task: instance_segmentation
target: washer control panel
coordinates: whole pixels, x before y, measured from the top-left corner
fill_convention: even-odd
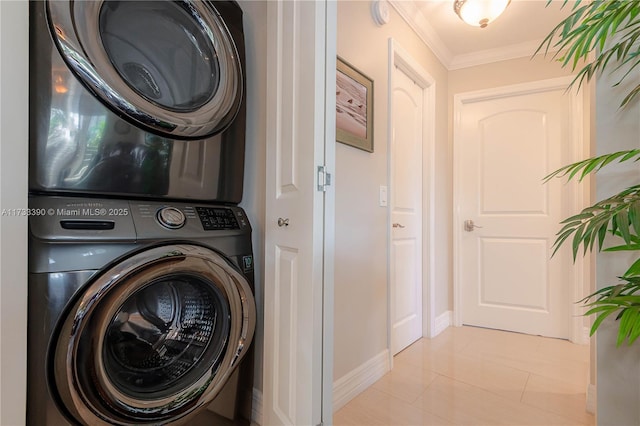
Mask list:
[[[169,229],[178,229],[184,226],[186,218],[182,211],[177,208],[173,207],[164,207],[157,211],[157,219],[162,226]]]
[[[135,229],[140,237],[151,237],[170,236],[175,239],[177,229],[181,238],[189,238],[211,236],[209,232],[204,233],[201,231],[246,232],[251,232],[251,227],[244,211],[239,206],[213,205],[198,205],[175,202],[170,204],[152,201],[142,202],[129,201],[132,218],[135,223]],[[166,232],[158,234],[159,228]]]
[[[203,207],[197,206],[196,211],[205,230],[227,230],[240,229],[240,227],[232,209],[216,207]]]

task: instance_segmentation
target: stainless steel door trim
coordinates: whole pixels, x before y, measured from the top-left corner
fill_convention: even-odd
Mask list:
[[[213,5],[205,1],[183,1],[184,6],[192,15],[193,20],[199,25],[218,55],[220,69],[219,89],[205,104],[193,111],[176,111],[161,106],[143,97],[130,87],[113,65],[101,40],[99,24],[100,11],[104,1],[47,1],[47,15],[54,40],[66,63],[87,88],[98,97],[101,102],[134,124],[160,135],[178,139],[202,139],[220,132],[227,128],[239,111],[242,97],[243,79],[239,55],[231,34]]]
[[[88,287],[65,320],[55,349],[54,372],[56,385],[63,401],[78,421],[91,425],[183,424],[191,414],[210,403],[221,389],[250,344],[255,326],[255,302],[246,279],[214,251],[200,246],[185,244],[177,244],[153,248],[134,255],[97,276]],[[229,302],[231,322],[227,347],[218,369],[207,367],[200,378],[171,396],[154,399],[137,400],[117,389],[109,380],[102,361],[102,347],[105,331],[113,315],[125,301],[154,277],[160,277],[169,273],[174,274],[187,273],[204,275],[224,293]],[[91,351],[93,356],[89,363],[89,372],[81,369],[79,350]],[[87,389],[83,387],[81,378],[82,374],[91,374],[97,389]],[[91,332],[90,348],[78,348],[84,332]]]

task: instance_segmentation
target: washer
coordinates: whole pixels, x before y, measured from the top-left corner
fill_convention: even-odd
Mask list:
[[[235,206],[42,196],[30,198],[29,268],[27,424],[53,426],[74,424],[91,425],[129,425],[188,424],[213,402],[227,411],[219,413],[240,422],[242,412],[251,415],[252,356],[247,356],[255,327],[256,313],[253,291],[253,262],[250,226],[242,209]]]
[[[245,141],[245,61],[242,11],[235,1],[164,0],[146,1],[103,1],[44,0],[30,2],[30,193],[74,194],[102,196],[111,195],[134,199],[176,199],[239,203],[242,197]]]

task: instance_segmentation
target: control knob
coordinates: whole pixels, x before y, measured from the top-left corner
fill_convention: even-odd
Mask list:
[[[157,219],[161,225],[169,229],[178,229],[185,225],[186,220],[185,216],[182,211],[174,207],[164,207],[158,211],[157,215]]]

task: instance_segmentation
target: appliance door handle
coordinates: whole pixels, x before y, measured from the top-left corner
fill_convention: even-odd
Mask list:
[[[113,230],[115,227],[115,222],[107,220],[61,220],[60,225],[63,229],[74,230]]]

